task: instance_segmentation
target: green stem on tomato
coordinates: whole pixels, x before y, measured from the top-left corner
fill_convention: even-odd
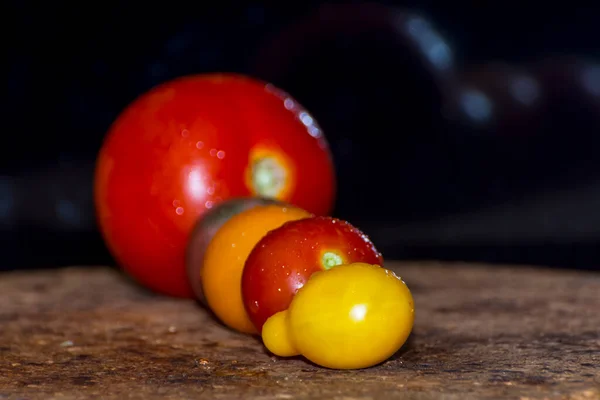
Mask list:
[[[266,157],[254,162],[252,170],[252,184],[255,191],[262,197],[273,198],[278,196],[285,186],[286,182],[286,173],[285,168],[275,159],[270,157]]]
[[[323,266],[326,270],[328,270],[336,266],[344,264],[343,263],[343,261],[342,257],[335,253],[331,252],[325,252],[322,257],[321,261]]]

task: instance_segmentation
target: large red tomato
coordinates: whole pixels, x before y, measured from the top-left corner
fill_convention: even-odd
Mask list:
[[[185,272],[185,250],[189,234],[199,216],[223,200],[233,197],[256,195],[283,200],[320,215],[330,213],[335,193],[334,173],[327,145],[319,129],[310,119],[310,115],[288,96],[260,81],[233,74],[207,74],[180,78],[163,84],[142,95],[128,106],[112,125],[98,156],[95,181],[95,200],[100,229],[109,249],[119,264],[140,283],[157,292],[178,297],[194,297]]]

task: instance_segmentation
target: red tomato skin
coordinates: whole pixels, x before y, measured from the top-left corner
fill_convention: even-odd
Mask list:
[[[229,78],[218,75],[179,78],[159,86],[142,95],[130,104],[115,121],[110,129],[97,159],[94,194],[99,226],[107,245],[113,256],[126,272],[147,288],[160,293],[176,297],[192,298],[194,294],[185,272],[185,249],[188,236],[198,217],[215,204],[230,197],[249,195],[242,176],[248,161],[249,142],[244,133],[246,129],[242,121],[232,117],[232,103],[221,87]]]
[[[242,280],[242,294],[247,312],[259,332],[268,318],[276,313],[287,309],[297,291],[303,286],[313,273],[324,270],[321,259],[325,252],[334,252],[343,258],[343,264],[360,262],[379,265],[383,265],[383,257],[366,235],[348,222],[330,217],[317,216],[316,217],[289,222],[270,232],[258,243],[250,254],[245,264]]]
[[[116,119],[109,131],[98,156],[95,180],[95,202],[100,230],[112,255],[127,273],[149,289],[169,296],[191,298],[194,294],[185,269],[185,249],[192,229],[197,219],[213,206],[228,198],[253,196],[272,197],[305,209],[316,215],[326,215],[331,212],[335,200],[336,186],[334,167],[326,140],[310,115],[290,96],[262,81],[241,75],[216,73],[183,77],[162,84],[138,97]],[[288,175],[284,191],[274,196],[265,196],[255,190],[249,178],[252,162],[265,151],[283,161]]]
[[[252,128],[250,131],[253,150],[267,149],[282,156],[287,159],[292,177],[289,190],[277,199],[304,209],[318,216],[329,216],[334,206],[337,191],[335,170],[330,149],[323,132],[317,122],[305,108],[286,92],[269,84],[255,80],[237,81],[244,86],[243,91],[248,95],[240,98],[243,102],[240,111],[245,119]],[[270,110],[266,114],[263,110]]]

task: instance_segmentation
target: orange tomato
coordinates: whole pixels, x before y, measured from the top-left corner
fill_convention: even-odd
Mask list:
[[[282,205],[267,205],[250,208],[234,216],[221,226],[207,247],[202,268],[202,287],[206,302],[213,313],[227,326],[240,332],[252,334],[258,333],[254,325],[247,314],[242,297],[241,286],[242,275],[246,259],[256,244],[270,231],[281,226],[286,222],[310,217],[314,215],[300,208]]]
[[[204,258],[207,248],[210,243],[223,224],[233,216],[248,209],[261,205],[275,204],[284,205],[288,204],[276,200],[258,197],[240,197],[227,200],[218,204],[199,218],[190,236],[186,251],[186,268],[189,280],[196,296],[200,303],[207,306],[202,286],[202,274]]]

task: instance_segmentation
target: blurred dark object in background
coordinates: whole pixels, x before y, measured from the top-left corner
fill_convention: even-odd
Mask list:
[[[444,111],[446,117],[459,123],[472,130],[478,135],[482,135],[495,139],[495,135],[501,139],[516,139],[541,134],[540,127],[547,99],[540,81],[530,68],[504,62],[491,62],[466,67],[462,72],[456,82],[456,86],[450,96],[447,107]]]
[[[418,185],[444,174],[442,160],[431,156],[444,147],[446,137],[441,113],[445,87],[452,83],[454,72],[454,57],[449,46],[428,20],[420,16],[379,5],[328,6],[323,7],[316,13],[286,28],[258,51],[255,70],[258,77],[272,82],[293,94],[299,102],[307,105],[331,142],[340,182],[336,214],[342,218],[355,219],[362,217],[373,219],[388,219],[392,215],[400,220],[416,217],[422,207],[414,207],[405,194],[397,197],[393,186],[400,183],[413,188],[419,203],[429,202]],[[430,204],[429,213],[441,204]]]
[[[88,10],[11,1],[9,58],[8,99],[4,107],[7,123],[0,179],[0,238],[4,249],[0,268],[34,268],[73,264],[102,264],[112,262],[96,230],[91,193],[94,160],[106,130],[120,111],[137,96],[160,82],[187,74],[231,70],[271,81],[294,96],[315,116],[330,142],[341,182],[336,216],[346,218],[369,233],[388,258],[456,259],[597,268],[600,262],[600,226],[594,205],[600,202],[600,164],[595,153],[600,144],[600,50],[598,46],[600,7],[520,5],[518,10],[508,4],[469,5],[399,2],[337,5],[306,2],[293,8],[281,6],[207,7],[200,13],[167,5],[143,10],[132,4],[102,3],[90,19]]]

